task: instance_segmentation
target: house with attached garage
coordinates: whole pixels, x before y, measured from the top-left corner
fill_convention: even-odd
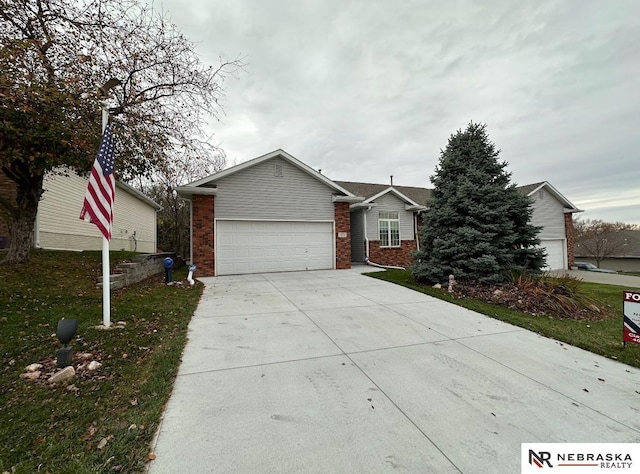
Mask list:
[[[206,276],[284,271],[350,268],[352,262],[370,261],[378,264],[404,267],[410,265],[412,252],[419,248],[419,234],[423,214],[427,212],[431,191],[425,188],[340,181],[333,181],[282,150],[277,150],[176,189],[178,193],[191,203],[192,216],[191,235],[191,261],[197,265],[199,275]],[[544,226],[541,237],[550,255],[550,268],[568,268],[573,258],[572,250],[571,213],[579,211],[547,182],[520,188],[522,192],[531,196],[534,206],[533,224]]]
[[[351,268],[350,205],[363,200],[282,150],[277,150],[177,189],[178,193],[191,202],[192,218],[191,232],[192,250],[191,260],[197,267],[198,275],[205,276],[283,271]]]

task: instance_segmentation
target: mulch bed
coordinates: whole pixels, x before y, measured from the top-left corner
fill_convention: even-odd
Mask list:
[[[598,307],[592,304],[585,306],[564,304],[560,309],[558,299],[543,293],[538,293],[534,291],[524,290],[517,286],[512,284],[493,285],[474,282],[458,282],[454,287],[454,296],[461,298],[474,298],[482,301],[507,307],[511,309],[536,316],[547,316],[568,319],[592,321],[597,320],[607,319],[609,315],[608,309]]]

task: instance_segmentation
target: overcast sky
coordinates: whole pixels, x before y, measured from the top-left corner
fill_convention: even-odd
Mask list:
[[[270,0],[153,0],[194,43],[204,61],[216,64],[219,57],[244,56],[247,63],[244,73],[226,83],[225,114],[212,126],[215,141],[226,151],[229,164],[239,163],[281,148],[334,180],[387,183],[394,174],[394,184],[431,187],[430,179],[451,134],[473,121],[487,123],[490,138],[500,150],[515,183],[522,185],[546,180],[584,212],[581,217],[640,223],[640,0],[477,1],[465,0],[430,1]]]

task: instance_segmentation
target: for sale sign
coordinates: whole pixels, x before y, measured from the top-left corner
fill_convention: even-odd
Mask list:
[[[632,291],[623,291],[623,341],[640,344],[640,293]]]

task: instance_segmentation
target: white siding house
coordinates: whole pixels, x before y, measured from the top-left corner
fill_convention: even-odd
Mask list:
[[[80,211],[82,207],[87,185],[87,179],[70,172],[68,176],[51,174],[46,175],[43,186],[45,191],[39,205],[34,232],[34,240],[36,247],[48,249],[83,250],[102,250],[102,235],[94,225],[79,219]],[[156,213],[160,206],[136,190],[123,183],[116,182],[113,229],[110,250],[128,250],[154,254],[157,246]]]

